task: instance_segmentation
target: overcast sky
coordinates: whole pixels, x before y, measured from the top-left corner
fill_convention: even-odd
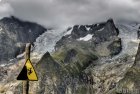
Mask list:
[[[0,18],[7,16],[13,15],[19,18],[24,20],[36,22],[47,27],[51,26],[52,27],[65,27],[76,24],[90,24],[98,22],[105,21],[109,18],[113,18],[116,22],[121,20],[130,21],[139,21],[140,23],[140,0],[0,0]]]

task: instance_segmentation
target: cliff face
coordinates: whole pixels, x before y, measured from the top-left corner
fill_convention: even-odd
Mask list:
[[[34,66],[38,76],[39,80],[35,82],[30,82],[29,87],[30,85],[29,93],[32,94],[117,94],[122,93],[118,87],[123,88],[127,88],[131,90],[134,88],[138,88],[140,87],[138,83],[140,82],[138,78],[139,78],[140,74],[139,69],[139,49],[136,56],[137,49],[139,42],[137,38],[137,27],[126,24],[119,24],[115,25],[112,19],[110,19],[106,22],[90,25],[76,25],[68,29],[68,30],[61,39],[57,41],[55,47],[55,51],[51,53],[47,52],[40,58],[34,56],[30,58]],[[23,67],[23,61],[9,66],[5,66],[4,69],[0,70],[3,74],[0,75],[4,80],[0,81],[0,93],[4,94],[5,93],[17,94],[21,94],[22,88],[22,82],[15,79]],[[42,35],[38,39],[42,40],[44,36],[45,41],[35,41],[42,45],[46,45],[45,42],[50,42],[46,40],[47,34],[51,33],[53,37],[55,33],[49,32]],[[46,51],[48,46],[35,46],[41,48],[34,48],[42,50],[42,52]],[[52,41],[48,44],[52,43]],[[50,39],[51,35],[49,38]],[[139,48],[140,50],[140,45]]]
[[[36,38],[40,35],[46,31],[47,30],[43,27],[35,23],[27,22],[22,21],[14,17],[11,17],[9,18],[6,17],[0,20],[0,53],[3,53],[1,54],[0,55],[0,62],[7,61],[16,57],[17,55],[22,53],[24,49],[25,45],[25,43],[31,42],[31,43],[35,42]]]

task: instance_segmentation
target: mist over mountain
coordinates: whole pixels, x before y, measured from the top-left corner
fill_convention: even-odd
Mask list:
[[[41,25],[45,26],[46,28],[50,27],[57,28],[65,28],[72,25],[79,24],[92,24],[94,23],[103,22],[110,18],[113,18],[115,22],[122,21],[131,21],[140,22],[140,18],[139,20],[140,14],[139,10],[140,8],[140,1],[138,0],[85,0],[41,0],[37,1],[33,0],[2,0],[0,3],[0,18],[7,17],[11,15],[13,15],[23,20],[27,20],[32,22],[36,22]]]

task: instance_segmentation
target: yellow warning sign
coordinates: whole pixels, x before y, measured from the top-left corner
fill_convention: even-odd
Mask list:
[[[37,74],[36,73],[30,60],[28,58],[22,70],[17,78],[17,80],[23,80],[36,81],[38,80]]]

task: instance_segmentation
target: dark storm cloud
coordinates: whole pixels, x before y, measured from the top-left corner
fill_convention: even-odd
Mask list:
[[[49,26],[56,27],[63,27],[76,24],[91,24],[97,22],[105,21],[109,18],[112,18],[117,21],[116,22],[121,20],[134,21],[140,21],[140,4],[139,0],[6,0],[8,1],[4,1],[8,4],[4,7],[7,8],[4,13],[1,10],[1,5],[0,8],[0,17],[1,15],[1,14],[6,15],[7,15],[8,12],[11,15],[13,15],[20,18],[24,20],[27,20],[37,22],[47,27]],[[6,7],[9,6],[8,8]]]

